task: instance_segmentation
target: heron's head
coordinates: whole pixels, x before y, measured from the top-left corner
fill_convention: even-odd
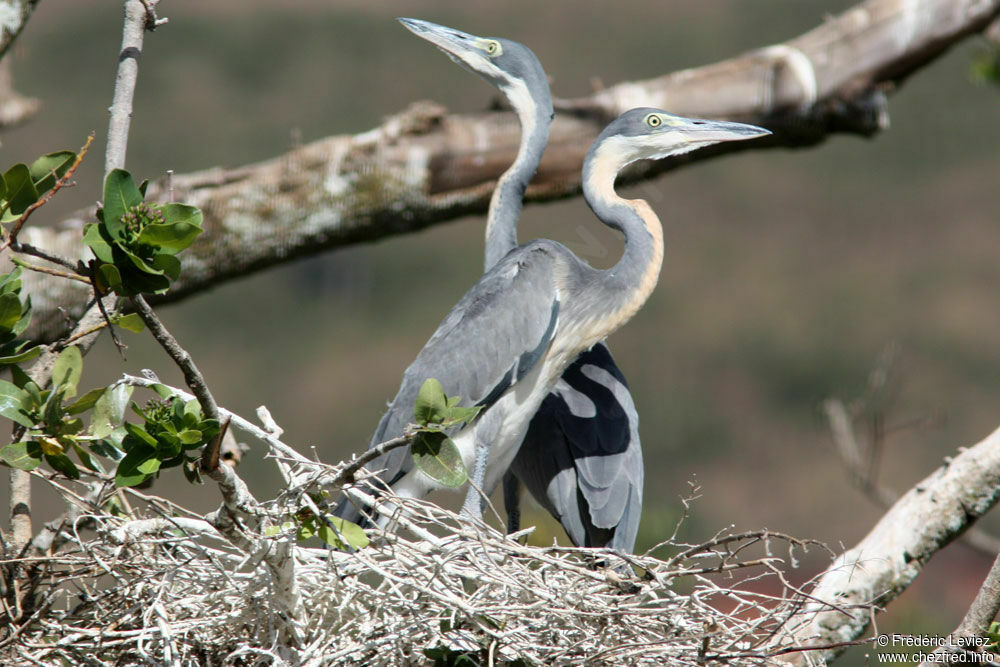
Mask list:
[[[532,51],[520,43],[498,37],[488,38],[478,37],[461,31],[418,19],[398,18],[400,22],[414,34],[434,44],[458,64],[479,75],[492,85],[500,89],[520,112],[519,106],[544,106],[551,114],[551,105],[547,78],[541,65]]]
[[[635,108],[624,113],[607,126],[595,142],[588,156],[616,163],[616,170],[632,162],[642,159],[659,159],[688,152],[706,146],[722,142],[745,140],[771,134],[767,129],[751,125],[733,122],[684,118],[655,108]]]

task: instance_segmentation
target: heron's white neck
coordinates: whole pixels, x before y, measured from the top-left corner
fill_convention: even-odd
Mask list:
[[[513,80],[502,89],[517,114],[521,128],[521,137],[518,152],[514,162],[500,178],[491,198],[487,220],[484,270],[488,270],[517,245],[517,222],[522,209],[524,193],[538,166],[548,138],[551,121],[551,104],[546,100],[538,101],[533,97],[523,81]]]

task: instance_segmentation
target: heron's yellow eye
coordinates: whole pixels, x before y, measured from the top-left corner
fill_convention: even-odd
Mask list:
[[[491,56],[495,56],[500,54],[501,50],[500,44],[496,41],[490,40],[486,45],[486,52]]]
[[[649,114],[645,119],[648,126],[655,128],[660,126],[663,122],[661,117],[656,114]]]

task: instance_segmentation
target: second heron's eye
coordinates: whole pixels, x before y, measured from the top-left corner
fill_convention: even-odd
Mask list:
[[[654,114],[649,114],[646,118],[646,123],[651,127],[657,127],[661,125],[663,121],[658,115]]]
[[[499,42],[494,41],[489,41],[486,46],[487,53],[491,56],[499,55],[501,50]]]

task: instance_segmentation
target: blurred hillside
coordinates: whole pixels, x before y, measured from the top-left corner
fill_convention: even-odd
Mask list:
[[[918,423],[891,436],[880,466],[887,486],[908,489],[957,447],[977,441],[997,425],[1000,401],[1000,286],[997,187],[1000,182],[1000,90],[970,83],[967,68],[978,43],[970,40],[908,82],[891,100],[892,129],[871,141],[841,136],[815,149],[744,154],[695,166],[628,190],[628,196],[647,198],[664,222],[668,250],[659,288],[643,311],[609,342],[639,404],[648,473],[640,546],[650,546],[671,530],[690,481],[702,488],[683,536],[698,542],[731,523],[740,529],[765,527],[846,546],[859,539],[882,513],[852,489],[833,450],[819,405],[829,395],[855,399],[887,344],[900,346],[899,391],[888,412],[888,425]],[[457,111],[483,109],[495,92],[395,24],[395,15],[417,16],[483,35],[503,35],[529,44],[547,68],[555,96],[585,95],[597,80],[609,84],[707,63],[795,36],[853,2],[651,2],[505,2],[486,7],[416,0],[393,3],[391,10],[361,2],[296,2],[167,0],[159,10],[171,22],[146,38],[127,165],[141,177],[272,158],[297,141],[365,130],[416,99],[431,98]],[[197,360],[221,404],[248,416],[263,402],[286,430],[285,440],[332,462],[363,448],[405,368],[450,306],[479,277],[482,252],[482,218],[471,218],[414,235],[344,250],[237,281],[162,311],[164,319]],[[1,137],[7,163],[81,144],[91,129],[99,139],[74,188],[32,219],[49,221],[98,197],[103,145],[120,35],[120,2],[41,3],[16,47],[15,78],[19,89],[47,103],[38,119]],[[957,543],[933,560],[922,580],[880,626],[883,631],[942,633],[954,627],[989,563]],[[555,237],[598,266],[615,262],[622,247],[578,199],[525,209],[520,237]],[[144,336],[131,336],[127,363],[103,339],[89,359],[84,386],[146,367],[157,368],[167,382],[183,382]],[[262,495],[274,490],[273,467],[251,454],[242,473]],[[196,491],[202,508],[218,502],[212,488]],[[192,494],[182,483],[163,485],[163,494]],[[548,523],[538,540],[557,534]]]

